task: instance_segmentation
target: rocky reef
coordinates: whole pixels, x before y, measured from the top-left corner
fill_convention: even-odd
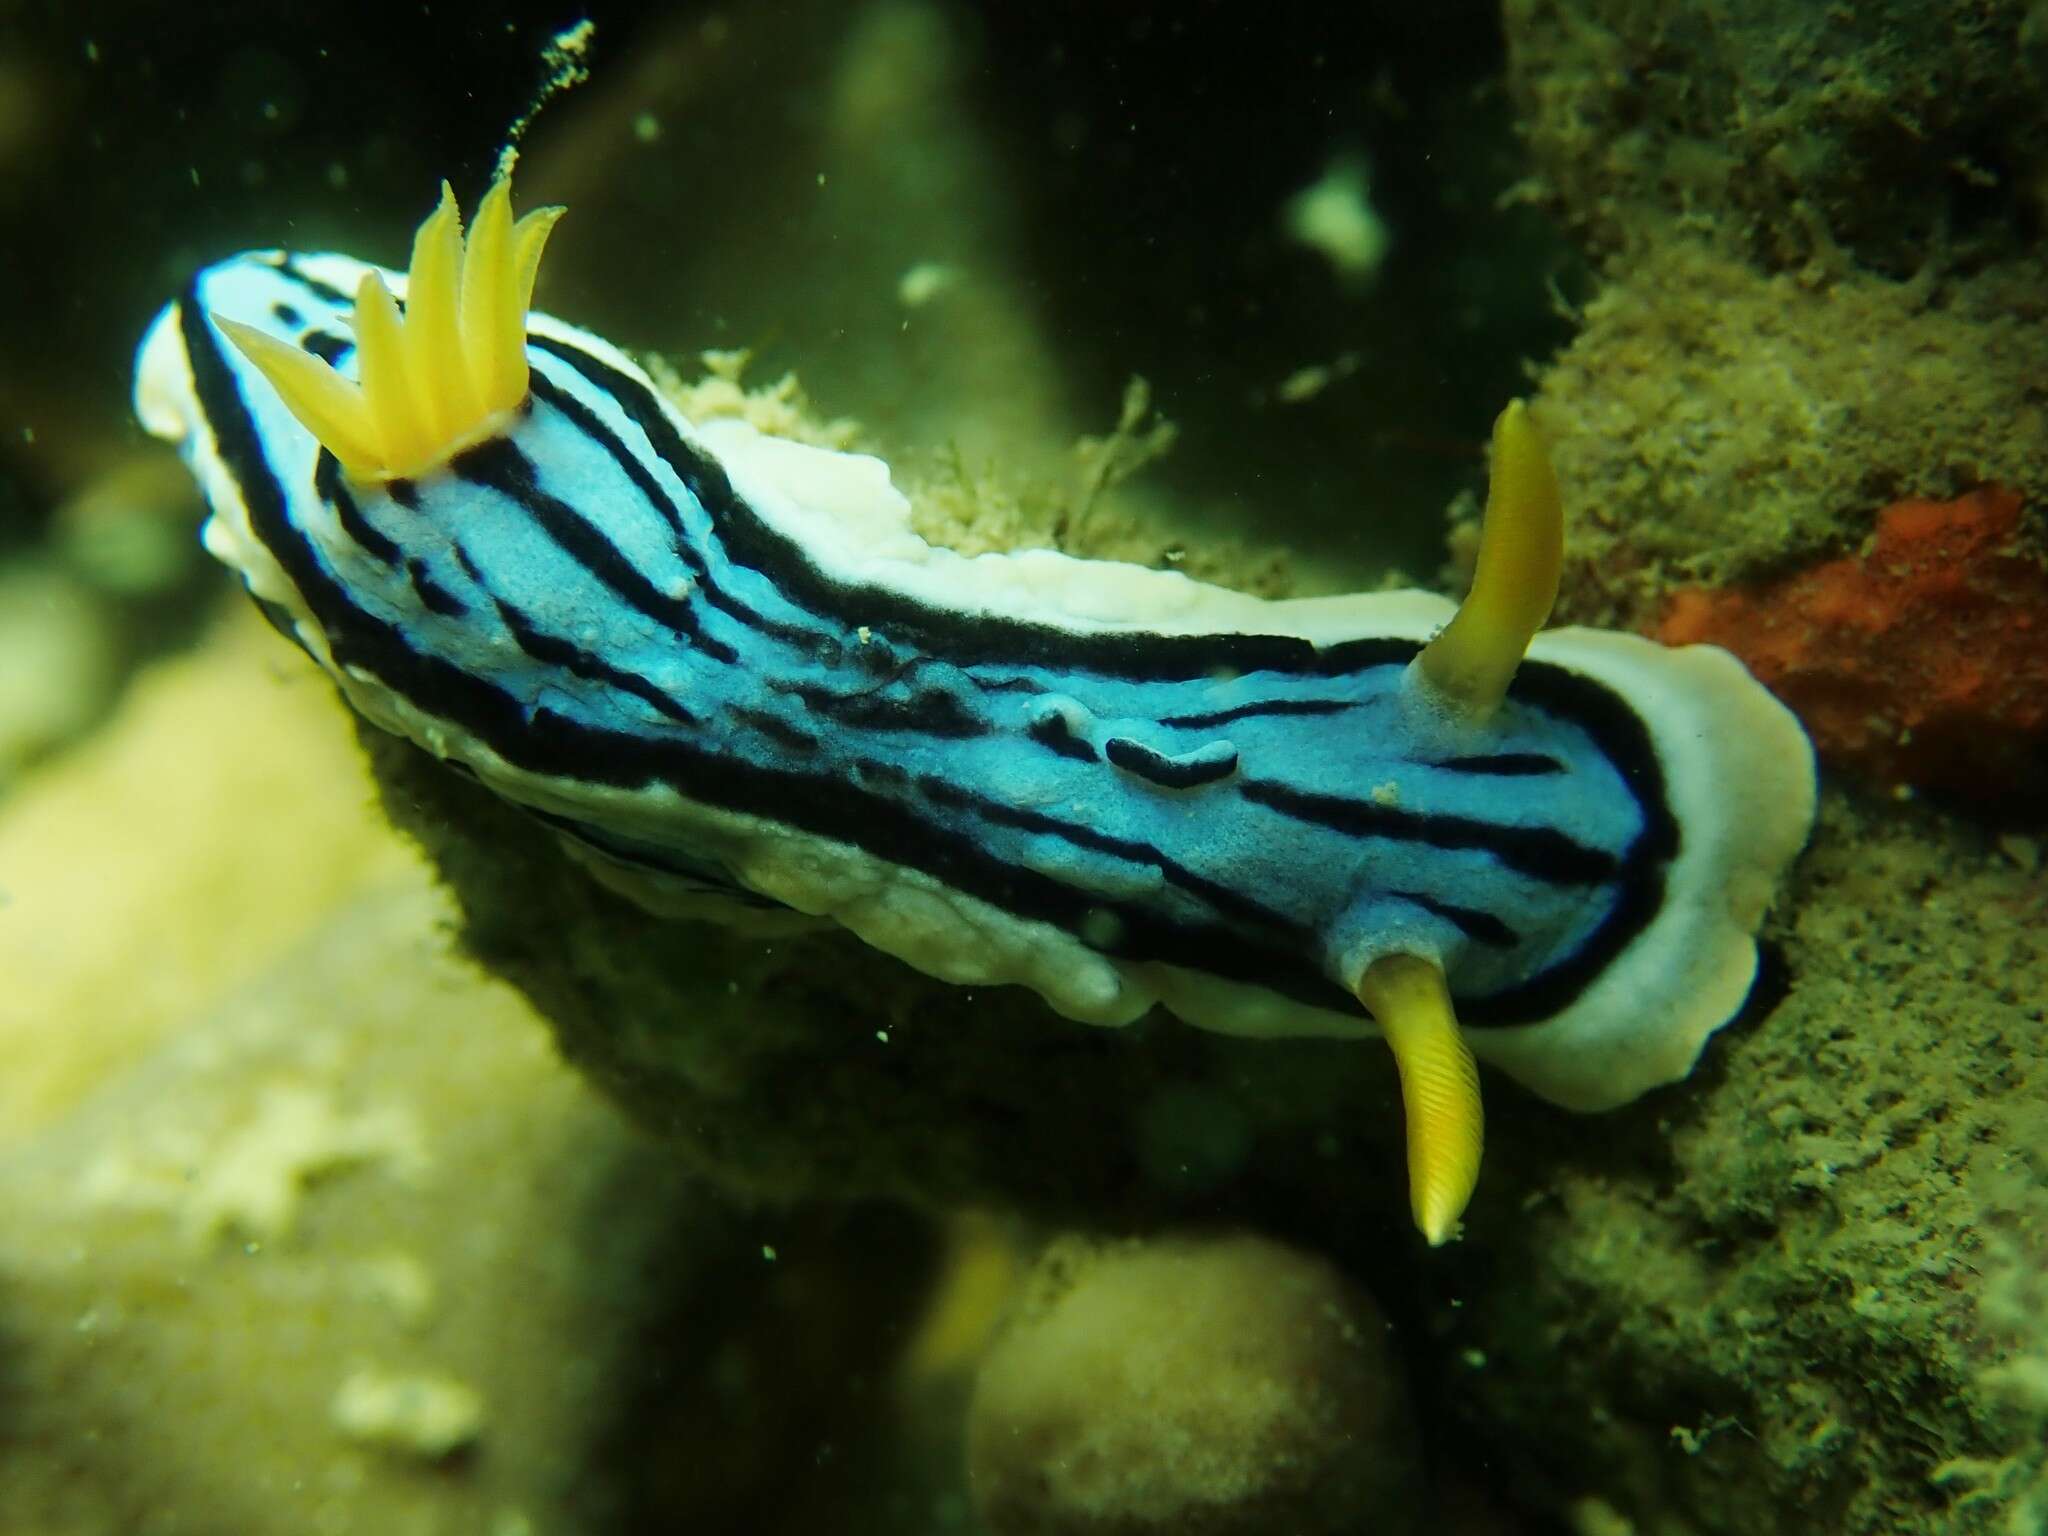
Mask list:
[[[2025,0],[1991,0],[1946,12],[1899,0],[1853,7],[1813,7],[1754,0],[1672,9],[1632,0],[1505,0],[1510,79],[1543,196],[1596,252],[1643,252],[1679,232],[1697,234],[1764,272],[1854,269],[1882,278],[1909,279],[1937,265],[1972,269],[2029,255],[2047,192],[2048,128],[2040,89],[2048,73],[2048,27]]]
[[[2032,689],[2047,485],[2048,278],[2037,239],[2048,210],[2048,58],[2039,11],[2011,2],[1939,19],[1911,5],[1828,10],[1760,4],[1670,14],[1618,0],[1516,0],[1506,7],[1510,83],[1535,172],[1519,191],[1582,235],[1602,273],[1575,337],[1540,378],[1540,408],[1558,436],[1559,471],[1578,493],[1565,613],[1728,646],[1802,709],[1824,755],[1882,787],[1923,785],[2012,807],[2048,792],[2048,740]],[[1954,503],[1938,537],[1921,502]]]

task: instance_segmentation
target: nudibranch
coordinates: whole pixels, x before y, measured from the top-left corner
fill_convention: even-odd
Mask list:
[[[1157,1005],[1205,1029],[1257,1037],[1385,1035],[1399,1068],[1415,1221],[1432,1245],[1453,1236],[1476,1179],[1483,1131],[1474,1053],[1560,1105],[1600,1110],[1684,1076],[1753,983],[1758,922],[1814,815],[1814,757],[1794,718],[1723,651],[1576,628],[1545,631],[1563,550],[1558,490],[1538,431],[1519,402],[1499,416],[1475,584],[1462,606],[1420,591],[1270,602],[1144,567],[1031,550],[966,557],[918,538],[883,462],[683,418],[619,348],[526,307],[554,209],[514,222],[502,179],[483,199],[466,242],[446,188],[402,275],[334,254],[245,253],[202,270],[154,322],[139,352],[136,409],[150,432],[179,444],[211,507],[205,542],[360,712],[537,816],[606,883],[660,912],[790,922],[832,920],[921,970],[956,983],[1025,985],[1073,1020],[1123,1026]]]

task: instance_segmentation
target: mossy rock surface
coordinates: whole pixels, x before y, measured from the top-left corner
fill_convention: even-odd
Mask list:
[[[1504,8],[1511,84],[1543,199],[1600,254],[1641,249],[1664,238],[1668,226],[1705,234],[1769,271],[1835,263],[1845,253],[1867,270],[1904,278],[1930,262],[1971,268],[2025,251],[2041,220],[2048,142],[2048,26],[2026,0],[1818,5],[1752,0],[1673,6],[1650,0],[1510,0]]]
[[[1815,287],[1758,270],[1690,238],[1623,260],[1583,313],[1581,332],[1542,375],[1535,411],[1549,435],[1570,518],[1560,619],[1603,624],[1649,624],[1672,585],[1744,581],[1859,548],[1880,509],[1903,498],[1949,499],[1988,482],[2013,489],[2033,511],[2025,537],[2034,554],[2045,551],[2040,510],[2048,505],[2048,274],[2038,263],[2015,263],[1972,279],[1919,285],[1856,272]]]
[[[1467,1421],[1516,1458],[1545,1503],[1596,1493],[1652,1530],[1659,1514],[1702,1532],[2024,1532],[2048,1510],[2048,1462],[2042,1442],[2048,1338],[2038,1278],[2048,1260],[2048,898],[2029,843],[2001,851],[1947,822],[1833,798],[1771,935],[1783,954],[1785,995],[1765,1020],[1729,1031],[1699,1078],[1642,1106],[1658,1122],[1654,1156],[1616,1156],[1589,1134],[1526,1181],[1520,1217],[1484,1234],[1486,1281],[1467,1290],[1456,1330],[1486,1357],[1462,1384]],[[1525,1435],[1544,1423],[1547,1457],[1530,1456]]]
[[[388,801],[436,854],[466,913],[465,942],[540,1003],[568,1054],[703,1170],[753,1194],[993,1206],[1115,1231],[1219,1213],[1252,1220],[1332,1255],[1367,1280],[1399,1321],[1435,1436],[1478,1442],[1522,1498],[1561,1508],[1591,1494],[1639,1519],[1681,1515],[1701,1532],[1765,1531],[1796,1514],[1840,1532],[1982,1530],[2042,1472],[2037,1406],[1995,1384],[2048,1340],[1998,1302],[2048,1232],[2048,1073],[2043,1073],[2048,897],[2021,841],[2006,848],[1932,815],[1829,797],[1821,831],[1766,934],[1772,957],[1750,1014],[1717,1039],[1694,1078],[1607,1117],[1572,1117],[1489,1077],[1489,1160],[1464,1245],[1433,1257],[1406,1231],[1392,1069],[1370,1045],[1216,1040],[1161,1018],[1122,1032],[1069,1024],[1016,990],[962,991],[927,980],[839,934],[764,942],[640,914],[575,873],[527,820],[398,744],[370,736]]]
[[[1245,1197],[1269,1179],[1299,1185],[1305,1160],[1342,1174],[1344,1211],[1405,1228],[1398,1113],[1390,1058],[1354,1042],[1297,1042],[1275,1048],[1203,1034],[1159,1014],[1129,1029],[1096,1029],[1060,1018],[1022,988],[956,988],[923,976],[838,929],[770,939],[652,915],[595,885],[535,822],[402,743],[363,728],[388,809],[434,855],[464,911],[463,941],[486,966],[526,990],[553,1023],[565,1054],[708,1173],[742,1193],[769,1198],[896,1198],[937,1207],[993,1202],[1052,1220],[1112,1225],[1174,1215],[1192,1205]],[[1318,1129],[1341,1143],[1316,1151]]]

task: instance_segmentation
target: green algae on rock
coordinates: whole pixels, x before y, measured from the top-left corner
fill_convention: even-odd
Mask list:
[[[1844,252],[1866,269],[1904,278],[1921,269],[1931,252],[1974,266],[2025,251],[2027,226],[2041,216],[2048,165],[2048,96],[2039,7],[2024,0],[1991,0],[1955,7],[1896,0],[1847,6],[1752,0],[1674,7],[1647,0],[1509,0],[1504,9],[1510,81],[1545,196],[1598,253],[1641,250],[1662,240],[1653,223],[1669,217],[1771,270],[1838,262]]]
[[[1486,1365],[1465,1381],[1465,1418],[1487,1443],[1524,1457],[1523,1475],[1559,1505],[1592,1490],[1647,1529],[1668,1518],[1707,1533],[1803,1527],[1875,1535],[2026,1531],[2045,1509],[2022,1492],[2048,1474],[2048,1401],[2019,1383],[2048,1347],[2048,1318],[2015,1303],[2043,1262],[2048,1215],[2048,892],[2039,873],[1942,819],[1831,799],[1784,917],[1775,922],[1790,990],[1762,1028],[1736,1031],[1708,1080],[1654,1108],[1670,1137],[1660,1155],[1621,1161],[1582,1146],[1535,1174],[1522,1224],[1485,1259],[1493,1283],[1468,1288],[1450,1340],[1483,1350]],[[1537,1423],[1551,1423],[1547,1462],[1510,1449]]]
[[[2039,385],[2048,361],[2048,270],[2024,265],[1936,286],[1849,272],[1816,288],[1758,271],[1691,238],[1652,247],[1618,266],[1584,309],[1582,330],[1543,373],[1536,407],[1553,436],[1560,478],[1574,490],[1562,613],[1592,622],[1649,622],[1659,598],[1673,583],[1715,583],[1786,568],[1861,541],[1881,507],[1905,497],[1947,498],[1985,482],[2010,486],[2036,508],[2048,506],[2048,404]]]
[[[1577,336],[1544,373],[1538,409],[1558,440],[1559,471],[1580,495],[1562,611],[1576,618],[1646,624],[1673,583],[1744,579],[1856,546],[1881,508],[1906,497],[1949,499],[1990,482],[2018,491],[2035,510],[2028,547],[2043,549],[2038,509],[2048,505],[2048,407],[2038,385],[2048,361],[2048,274],[2033,234],[2048,207],[2048,107],[2039,6],[1998,0],[1952,12],[1910,3],[1824,7],[1758,1],[1675,10],[1626,0],[1512,0],[1505,8],[1510,80],[1536,174],[1523,190],[1583,236],[1602,273]]]

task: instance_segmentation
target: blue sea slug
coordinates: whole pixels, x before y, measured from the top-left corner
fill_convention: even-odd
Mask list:
[[[684,419],[617,347],[526,307],[555,209],[514,222],[504,179],[484,198],[465,243],[451,195],[420,228],[407,276],[336,255],[242,254],[202,270],[157,318],[140,349],[135,402],[149,431],[179,444],[211,507],[205,542],[360,711],[542,819],[599,878],[658,911],[768,923],[836,922],[930,974],[963,984],[1021,983],[1072,1019],[1121,1026],[1161,1004],[1191,1024],[1244,1036],[1386,1036],[1404,1087],[1412,1210],[1432,1244],[1452,1236],[1478,1174],[1482,1124],[1474,1052],[1560,1105],[1599,1110],[1681,1077],[1748,993],[1761,914],[1812,823],[1814,759],[1798,723],[1725,652],[1575,628],[1544,632],[1563,550],[1558,492],[1539,434],[1519,403],[1500,416],[1477,577],[1462,607],[1421,591],[1270,602],[1137,566],[1033,550],[968,558],[926,543],[881,462]]]

